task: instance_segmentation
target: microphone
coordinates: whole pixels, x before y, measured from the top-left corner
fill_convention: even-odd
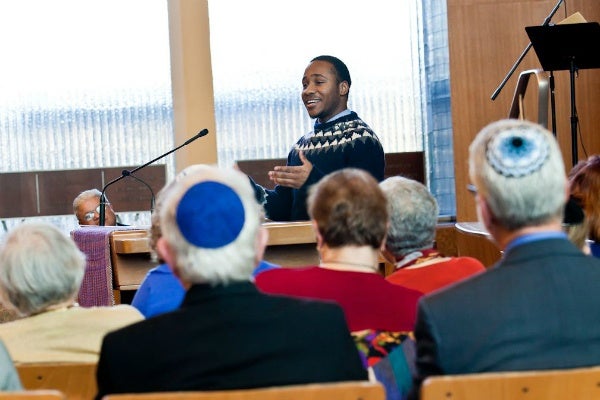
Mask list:
[[[118,177],[105,184],[101,192],[100,202],[99,221],[100,226],[105,226],[105,218],[106,198],[105,193],[108,187],[126,177],[127,176],[132,176],[136,179],[142,181],[133,175],[133,173],[161,159],[174,152],[182,147],[187,145],[191,143],[201,137],[205,136],[209,133],[208,129],[203,129],[194,136],[175,148],[144,164],[135,168],[131,171],[127,170],[123,170],[121,176]],[[152,192],[152,203],[154,203],[154,195]]]

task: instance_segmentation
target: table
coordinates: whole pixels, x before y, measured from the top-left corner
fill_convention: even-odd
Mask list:
[[[78,299],[79,305],[87,307],[120,304],[122,291],[135,291],[149,270],[158,264],[153,257],[147,238],[149,227],[115,227],[83,226],[72,231],[71,236],[86,256],[86,269]],[[319,257],[316,247],[316,239],[310,221],[298,222],[267,222],[262,225],[270,232],[264,260],[287,267],[319,264]]]

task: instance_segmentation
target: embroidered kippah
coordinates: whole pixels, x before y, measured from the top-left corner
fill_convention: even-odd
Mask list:
[[[189,188],[178,204],[176,212],[176,220],[180,231],[186,240],[197,247],[214,249],[227,245],[236,239],[244,226],[245,218],[245,211],[241,200],[234,190],[222,183],[211,181],[204,181]]]
[[[545,136],[538,131],[526,126],[516,126],[499,133],[488,142],[486,152],[486,158],[494,170],[501,175],[508,177],[513,177],[517,178],[529,175],[541,168],[549,155],[549,145]]]

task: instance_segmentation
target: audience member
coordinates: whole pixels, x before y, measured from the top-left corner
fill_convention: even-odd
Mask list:
[[[434,244],[439,211],[437,201],[425,186],[419,182],[399,176],[394,176],[386,179],[379,184],[387,198],[390,212],[390,223],[384,250],[382,252],[384,258],[396,266],[396,271],[386,277],[388,281],[426,293],[448,285],[485,270],[484,265],[477,259],[470,257],[446,257],[435,249]]]
[[[19,391],[23,389],[19,376],[12,359],[5,346],[1,339],[0,341],[0,391]]]
[[[160,211],[164,198],[174,186],[178,179],[201,167],[196,164],[194,164],[181,171],[174,179],[170,181],[161,189],[157,195],[154,211],[151,216],[151,224],[149,238],[149,243],[155,257],[157,257],[160,263],[157,267],[151,269],[146,275],[136,292],[131,304],[135,307],[147,318],[177,309],[180,305],[185,295],[185,289],[180,281],[165,262],[159,253],[156,245],[158,240],[162,235],[160,225]]]
[[[80,225],[99,225],[100,199],[102,193],[97,189],[90,189],[82,192],[73,200],[73,211]],[[117,222],[117,218],[111,205],[106,198],[105,215],[105,226],[123,225]]]
[[[570,194],[579,204],[583,209],[589,224],[588,240],[590,238],[590,248],[593,255],[600,258],[600,155],[592,155],[586,160],[578,163],[569,174],[569,178]]]
[[[9,232],[0,251],[0,299],[5,306],[15,309],[18,314],[24,318],[0,324],[0,337],[4,342],[15,362],[41,362],[46,361],[83,362],[95,362],[98,358],[102,337],[107,332],[144,318],[135,308],[128,305],[86,308],[78,307],[75,302],[84,275],[85,257],[70,238],[48,223],[31,222],[21,224]]]
[[[600,260],[585,255],[568,239],[561,226],[568,190],[564,163],[554,136],[542,126],[523,120],[501,120],[484,127],[470,146],[469,164],[470,177],[477,190],[475,199],[479,218],[496,243],[504,252],[503,258],[488,270],[445,289],[426,295],[420,299],[415,334],[417,342],[417,366],[419,373],[415,388],[430,375],[524,370],[557,369],[598,365],[600,361],[600,298],[597,287],[600,276]],[[417,391],[412,391],[413,398],[417,398]]]
[[[344,309],[351,332],[369,329],[392,331],[412,331],[415,320],[417,299],[421,296],[421,292],[387,282],[379,271],[379,253],[384,244],[389,219],[386,199],[376,180],[364,170],[347,168],[329,174],[311,188],[308,200],[309,213],[316,231],[317,247],[321,261],[320,265],[301,268],[281,268],[264,272],[256,276],[256,284],[262,292],[337,301]]]
[[[261,224],[261,210],[246,176],[238,171],[206,166],[182,178],[169,190],[160,207],[160,226],[162,233],[156,244],[158,250],[187,290],[180,308],[105,335],[97,371],[98,389],[97,400],[110,393],[236,389],[317,382],[360,380],[368,378],[349,334],[342,310],[335,304],[263,295],[250,281],[252,273],[262,256],[269,234]]]
[[[315,119],[314,130],[299,139],[289,153],[286,166],[276,166],[269,174],[270,179],[276,184],[274,190],[268,190],[254,183],[257,199],[264,207],[268,219],[277,221],[300,220],[307,220],[306,200],[308,189],[328,173],[346,167],[353,167],[363,169],[369,172],[378,180],[383,180],[385,163],[383,148],[377,136],[366,123],[362,121],[356,113],[347,108],[349,92],[352,81],[347,66],[337,58],[326,54],[313,58],[303,73],[301,97],[309,116]]]
[[[160,264],[148,272],[136,292],[132,301],[132,305],[138,309],[147,318],[166,312],[174,310],[179,307],[185,295],[185,289],[180,281],[173,273],[172,269],[167,265],[159,254],[156,245],[158,238],[162,237],[160,226],[160,210],[163,200],[174,186],[177,181],[183,177],[197,171],[201,171],[204,167],[199,164],[194,164],[184,169],[172,180],[165,185],[158,194],[154,211],[151,217],[151,226],[149,238],[150,245],[156,257],[158,257]],[[254,274],[279,266],[262,260],[254,272]]]

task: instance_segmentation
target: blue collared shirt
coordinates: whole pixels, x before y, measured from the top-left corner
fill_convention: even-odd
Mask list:
[[[511,241],[504,250],[505,254],[506,253],[518,246],[528,243],[541,240],[552,239],[564,239],[568,240],[566,233],[558,231],[549,231],[545,232],[541,232],[526,234],[518,237]]]
[[[321,124],[329,122],[344,116],[350,114],[352,111],[349,109],[347,109],[343,111],[334,116],[327,121],[323,122],[319,122],[318,119],[315,119],[315,121],[314,125],[316,126],[319,124]]]

